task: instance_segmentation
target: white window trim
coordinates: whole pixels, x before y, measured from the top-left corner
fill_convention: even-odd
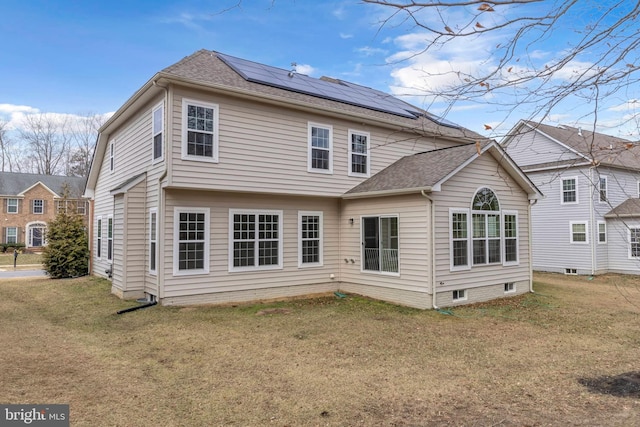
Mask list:
[[[598,244],[606,244],[607,242],[607,223],[604,221],[598,221],[597,224],[597,228],[598,238],[597,240]],[[604,225],[604,232],[605,240],[603,241],[600,240],[600,225]]]
[[[210,255],[210,208],[174,207],[174,230],[173,253],[173,276],[186,276],[207,274],[209,273]],[[179,225],[180,221],[179,214],[182,213],[204,213],[205,217],[204,244],[204,266],[202,269],[182,270],[179,269]]]
[[[19,210],[19,199],[17,198],[8,198],[7,201],[7,214],[12,214],[10,215],[17,214],[18,214]],[[15,200],[16,204],[15,205],[15,212],[11,212],[9,209],[10,207],[9,201],[12,201],[10,200]]]
[[[588,245],[589,243],[589,228],[588,221],[570,221],[569,223],[570,241],[571,244]],[[578,241],[574,241],[573,225],[575,224],[583,224],[585,227],[585,241],[583,242]]]
[[[468,291],[465,289],[461,289],[457,290],[453,290],[452,293],[452,301],[455,302],[463,301],[467,301],[468,297]],[[463,296],[462,297],[458,296],[457,299],[454,295],[456,292],[459,295],[461,292]]]
[[[113,174],[115,170],[115,142],[116,141],[112,140],[109,145],[109,169],[111,174]]]
[[[107,234],[106,238],[107,244],[107,261],[113,261],[114,251],[114,234],[115,230],[113,218],[113,215],[109,214],[107,217],[106,225],[107,223]],[[111,233],[109,230],[109,226],[111,223]]]
[[[561,205],[575,205],[579,203],[579,192],[578,179],[577,175],[572,177],[561,177],[560,182],[560,201]],[[564,181],[566,181],[567,180],[574,180],[575,182],[575,187],[576,201],[574,202],[564,202]]]
[[[519,245],[520,241],[519,239],[520,235],[519,224],[519,218],[518,211],[510,210],[504,210],[500,211],[501,215],[501,224],[502,254],[503,266],[516,266],[520,264],[519,261],[520,260],[519,253],[520,246]],[[506,261],[506,242],[505,217],[507,215],[511,215],[515,216],[516,226],[516,261]]]
[[[298,211],[298,220],[297,224],[298,230],[298,267],[300,268],[319,267],[323,266],[323,239],[324,241],[323,233],[324,229],[323,220],[323,211]],[[303,247],[302,242],[302,231],[301,222],[303,216],[319,216],[319,262],[313,263],[303,263],[303,255],[302,251]]]
[[[638,189],[637,197],[640,198],[640,181],[637,181],[637,191]]]
[[[284,233],[283,226],[283,210],[239,209],[229,209],[229,225],[228,270],[230,272],[253,272],[258,271],[283,269],[283,247],[284,241],[283,237]],[[234,267],[234,214],[264,215],[278,215],[278,264],[263,266],[257,265],[245,267]],[[257,235],[259,230],[256,228],[256,235],[255,242],[259,242]],[[257,257],[259,252],[256,247],[255,256]]]
[[[97,216],[96,219],[96,225],[97,229],[96,234],[96,257],[97,261],[102,259],[102,254],[103,250],[102,246],[103,232],[103,227],[102,216]]]
[[[42,215],[44,214],[45,204],[45,200],[43,199],[33,199],[32,202],[31,213],[35,215]],[[38,201],[42,202],[41,206],[40,207],[40,212],[36,212],[36,201]]]
[[[516,286],[515,282],[508,282],[504,284],[505,288],[512,288],[504,291],[505,294],[516,293]]]
[[[164,123],[165,119],[164,114],[164,101],[162,101],[153,108],[151,114],[152,121],[151,128],[151,153],[152,163],[156,163],[164,161],[164,138],[165,140]],[[159,157],[155,158],[155,137],[160,134],[162,135],[161,148],[161,152]],[[161,109],[162,110],[161,117],[161,127],[159,132],[154,132],[155,126],[155,112]]]
[[[25,238],[26,242],[25,243],[28,248],[34,247],[33,244],[33,236],[30,231],[31,227],[37,227],[43,229],[43,233],[42,240],[43,238],[42,246],[38,247],[43,247],[47,246],[46,231],[47,233],[47,224],[39,220],[37,221],[33,221],[26,224],[25,229],[25,234],[26,234]]]
[[[359,177],[370,177],[370,153],[371,149],[370,134],[371,133],[367,132],[349,129],[348,132],[348,176]],[[359,173],[353,172],[352,167],[353,166],[352,161],[353,154],[352,147],[352,135],[358,135],[365,136],[367,141],[366,158],[366,173]],[[363,155],[363,153],[354,153],[359,155]]]
[[[308,138],[308,151],[307,155],[308,159],[308,172],[324,174],[333,174],[333,128],[331,125],[323,124],[312,122],[308,122],[308,130],[307,134]],[[312,143],[312,128],[314,127],[328,129],[329,131],[329,169],[322,169],[312,168],[312,152],[313,148]]]
[[[608,195],[609,197],[608,190],[608,177],[606,176],[599,176],[598,181],[598,186],[597,190],[598,198],[598,202],[601,204],[608,204]],[[605,190],[604,188],[605,196],[605,201],[601,200],[601,195],[600,180],[604,178],[605,186]]]
[[[466,208],[449,208],[449,244],[450,271],[463,271],[470,270],[472,262],[471,257],[471,248],[472,244],[470,243],[471,223],[471,216],[470,209]],[[467,264],[465,265],[454,266],[453,259],[454,259],[453,240],[453,226],[452,215],[455,213],[462,213],[466,214],[467,218],[466,224],[467,226]]]
[[[191,99],[183,98],[182,103],[182,148],[181,152],[182,156],[182,160],[188,160],[213,163],[218,163],[219,159],[218,155],[219,149],[219,105],[217,104],[200,101]],[[187,139],[188,125],[187,114],[189,105],[212,109],[213,111],[213,138],[212,157],[191,155],[188,154],[188,146]]]
[[[149,255],[149,261],[148,265],[149,269],[149,273],[152,275],[157,275],[158,251],[158,238],[157,240],[158,232],[158,221],[157,208],[151,208],[149,211],[149,239],[148,243]],[[152,230],[151,225],[153,216],[155,216],[155,236],[152,235]],[[151,269],[151,257],[154,256],[155,260],[155,269]],[[155,250],[153,254],[151,251],[151,244],[155,242]]]
[[[18,242],[18,227],[11,226],[13,227],[6,227],[5,231],[5,235],[4,238],[6,243],[9,244],[17,244]],[[9,230],[15,230],[15,234],[10,237],[15,237],[15,242],[9,242]]]
[[[627,243],[628,259],[632,260],[636,260],[640,259],[640,256],[632,256],[631,247],[631,231],[632,229],[636,229],[640,230],[640,224],[630,224],[628,225],[627,226]]]

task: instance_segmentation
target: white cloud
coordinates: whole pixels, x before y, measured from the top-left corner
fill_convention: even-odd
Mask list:
[[[65,124],[72,130],[83,129],[83,123],[87,121],[89,117],[94,115],[90,113],[84,114],[56,113],[45,113],[34,107],[22,105],[4,104],[0,104],[0,119],[7,122],[7,131],[16,131],[23,127],[28,117],[41,116],[51,122],[58,126]],[[97,119],[102,123],[109,119],[115,112],[110,112],[97,115]]]
[[[341,39],[350,39],[354,37],[353,34],[349,34],[343,33],[341,32],[339,35]]]
[[[640,108],[640,100],[636,99],[631,99],[619,105],[618,105],[608,108],[608,111],[617,112],[624,112],[633,111],[639,108]]]
[[[310,76],[316,72],[317,70],[313,67],[307,64],[297,64],[295,68],[297,73],[306,75]]]
[[[389,52],[387,50],[379,48],[375,48],[368,46],[363,46],[365,47],[358,48],[357,51],[365,56],[372,56],[377,54],[381,54],[385,55]]]

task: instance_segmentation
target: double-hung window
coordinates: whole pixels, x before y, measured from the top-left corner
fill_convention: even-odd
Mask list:
[[[608,202],[607,195],[607,177],[605,176],[601,176],[600,175],[598,184],[599,198],[599,202],[604,203]]]
[[[36,199],[32,201],[32,213],[35,214],[43,214],[44,212],[44,200],[40,199]]]
[[[602,244],[607,243],[607,237],[606,222],[602,221],[598,221],[598,243]]]
[[[636,258],[640,258],[640,226],[631,226],[628,233],[629,249],[629,259]]]
[[[585,244],[589,244],[588,233],[588,221],[573,222],[573,220],[570,224],[570,243]]]
[[[182,159],[216,162],[218,161],[218,126],[219,106],[215,104],[185,99],[183,101],[183,132],[182,155]]]
[[[209,208],[188,208],[174,207],[174,275],[205,274],[209,273],[209,244],[210,238],[209,229],[209,218],[210,212]]]
[[[18,237],[17,239],[18,233],[18,228],[16,227],[7,227],[6,230],[5,243],[9,244],[13,244],[18,243]]]
[[[399,239],[398,216],[371,216],[362,218],[362,270],[365,271],[387,273],[399,273]]]
[[[366,132],[362,132],[349,130],[349,169],[348,176],[357,176],[368,177],[370,173],[370,165],[369,144],[370,134]]]
[[[298,261],[299,267],[319,266],[323,266],[323,212],[317,212],[299,211],[298,215],[299,231],[299,246]]]
[[[156,161],[161,160],[163,156],[163,137],[164,107],[162,103],[152,110],[152,140],[153,160]]]
[[[333,172],[333,141],[333,135],[332,126],[312,123],[308,123],[308,172],[328,173],[329,174]]]
[[[113,232],[114,234],[113,225],[113,217],[109,214],[107,221],[107,257],[108,261],[113,259]]]
[[[6,209],[7,213],[12,214],[17,214],[18,212],[18,199],[16,198],[9,198],[11,199],[7,199]]]
[[[561,178],[561,204],[578,204],[578,198],[577,177],[572,177],[570,178]]]
[[[272,210],[243,210],[229,209],[229,227],[230,231],[229,242],[229,271],[236,271],[282,269],[283,246],[282,219],[283,215],[282,211]]]
[[[449,213],[450,245],[450,271],[466,270],[476,266],[498,264],[507,265],[517,265],[519,261],[519,246],[518,215],[517,211],[501,210],[497,196],[491,189],[484,187],[478,190],[472,199],[471,208],[450,208]]]
[[[157,208],[150,209],[149,218],[149,273],[155,274],[157,270],[156,264],[157,256]]]
[[[112,141],[109,146],[109,169],[112,174],[115,170],[115,141]]]
[[[97,259],[101,259],[102,249],[102,217],[98,215],[97,220],[97,235],[96,244],[97,242],[96,255]]]

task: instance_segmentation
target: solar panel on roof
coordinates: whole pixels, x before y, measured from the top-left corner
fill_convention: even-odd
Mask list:
[[[335,79],[318,79],[300,74],[291,74],[286,70],[218,53],[218,57],[246,80],[271,86],[306,94],[362,107],[414,119],[425,114],[422,110],[418,109],[403,101],[388,94],[374,89]],[[439,124],[450,125],[442,122]],[[431,117],[428,118],[438,122]]]

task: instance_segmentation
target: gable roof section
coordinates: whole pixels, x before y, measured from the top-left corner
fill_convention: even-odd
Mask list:
[[[640,199],[636,198],[630,198],[620,204],[604,215],[605,218],[610,219],[621,218],[640,217]]]
[[[505,140],[502,145],[506,147],[514,136],[527,132],[538,132],[568,150],[579,156],[584,160],[584,164],[616,167],[634,170],[640,170],[640,144],[625,139],[586,130],[565,125],[555,126],[523,120],[519,123]],[[549,168],[582,165],[583,161],[575,160],[571,161],[567,160],[558,162],[535,165],[539,167]],[[531,165],[526,169],[532,169]]]
[[[423,190],[428,192],[441,190],[441,185],[481,155],[488,153],[498,160],[502,166],[528,194],[530,199],[542,198],[542,194],[533,183],[506,153],[495,141],[486,141],[482,143],[467,144],[429,151],[404,157],[394,163],[345,193],[342,198],[378,197],[378,196],[404,194]]]
[[[68,185],[72,197],[79,197],[82,193],[85,182],[85,178],[76,177],[58,176],[22,173],[0,172],[0,196],[19,196],[39,183],[43,185],[57,197],[61,197],[63,192],[64,186]]]

